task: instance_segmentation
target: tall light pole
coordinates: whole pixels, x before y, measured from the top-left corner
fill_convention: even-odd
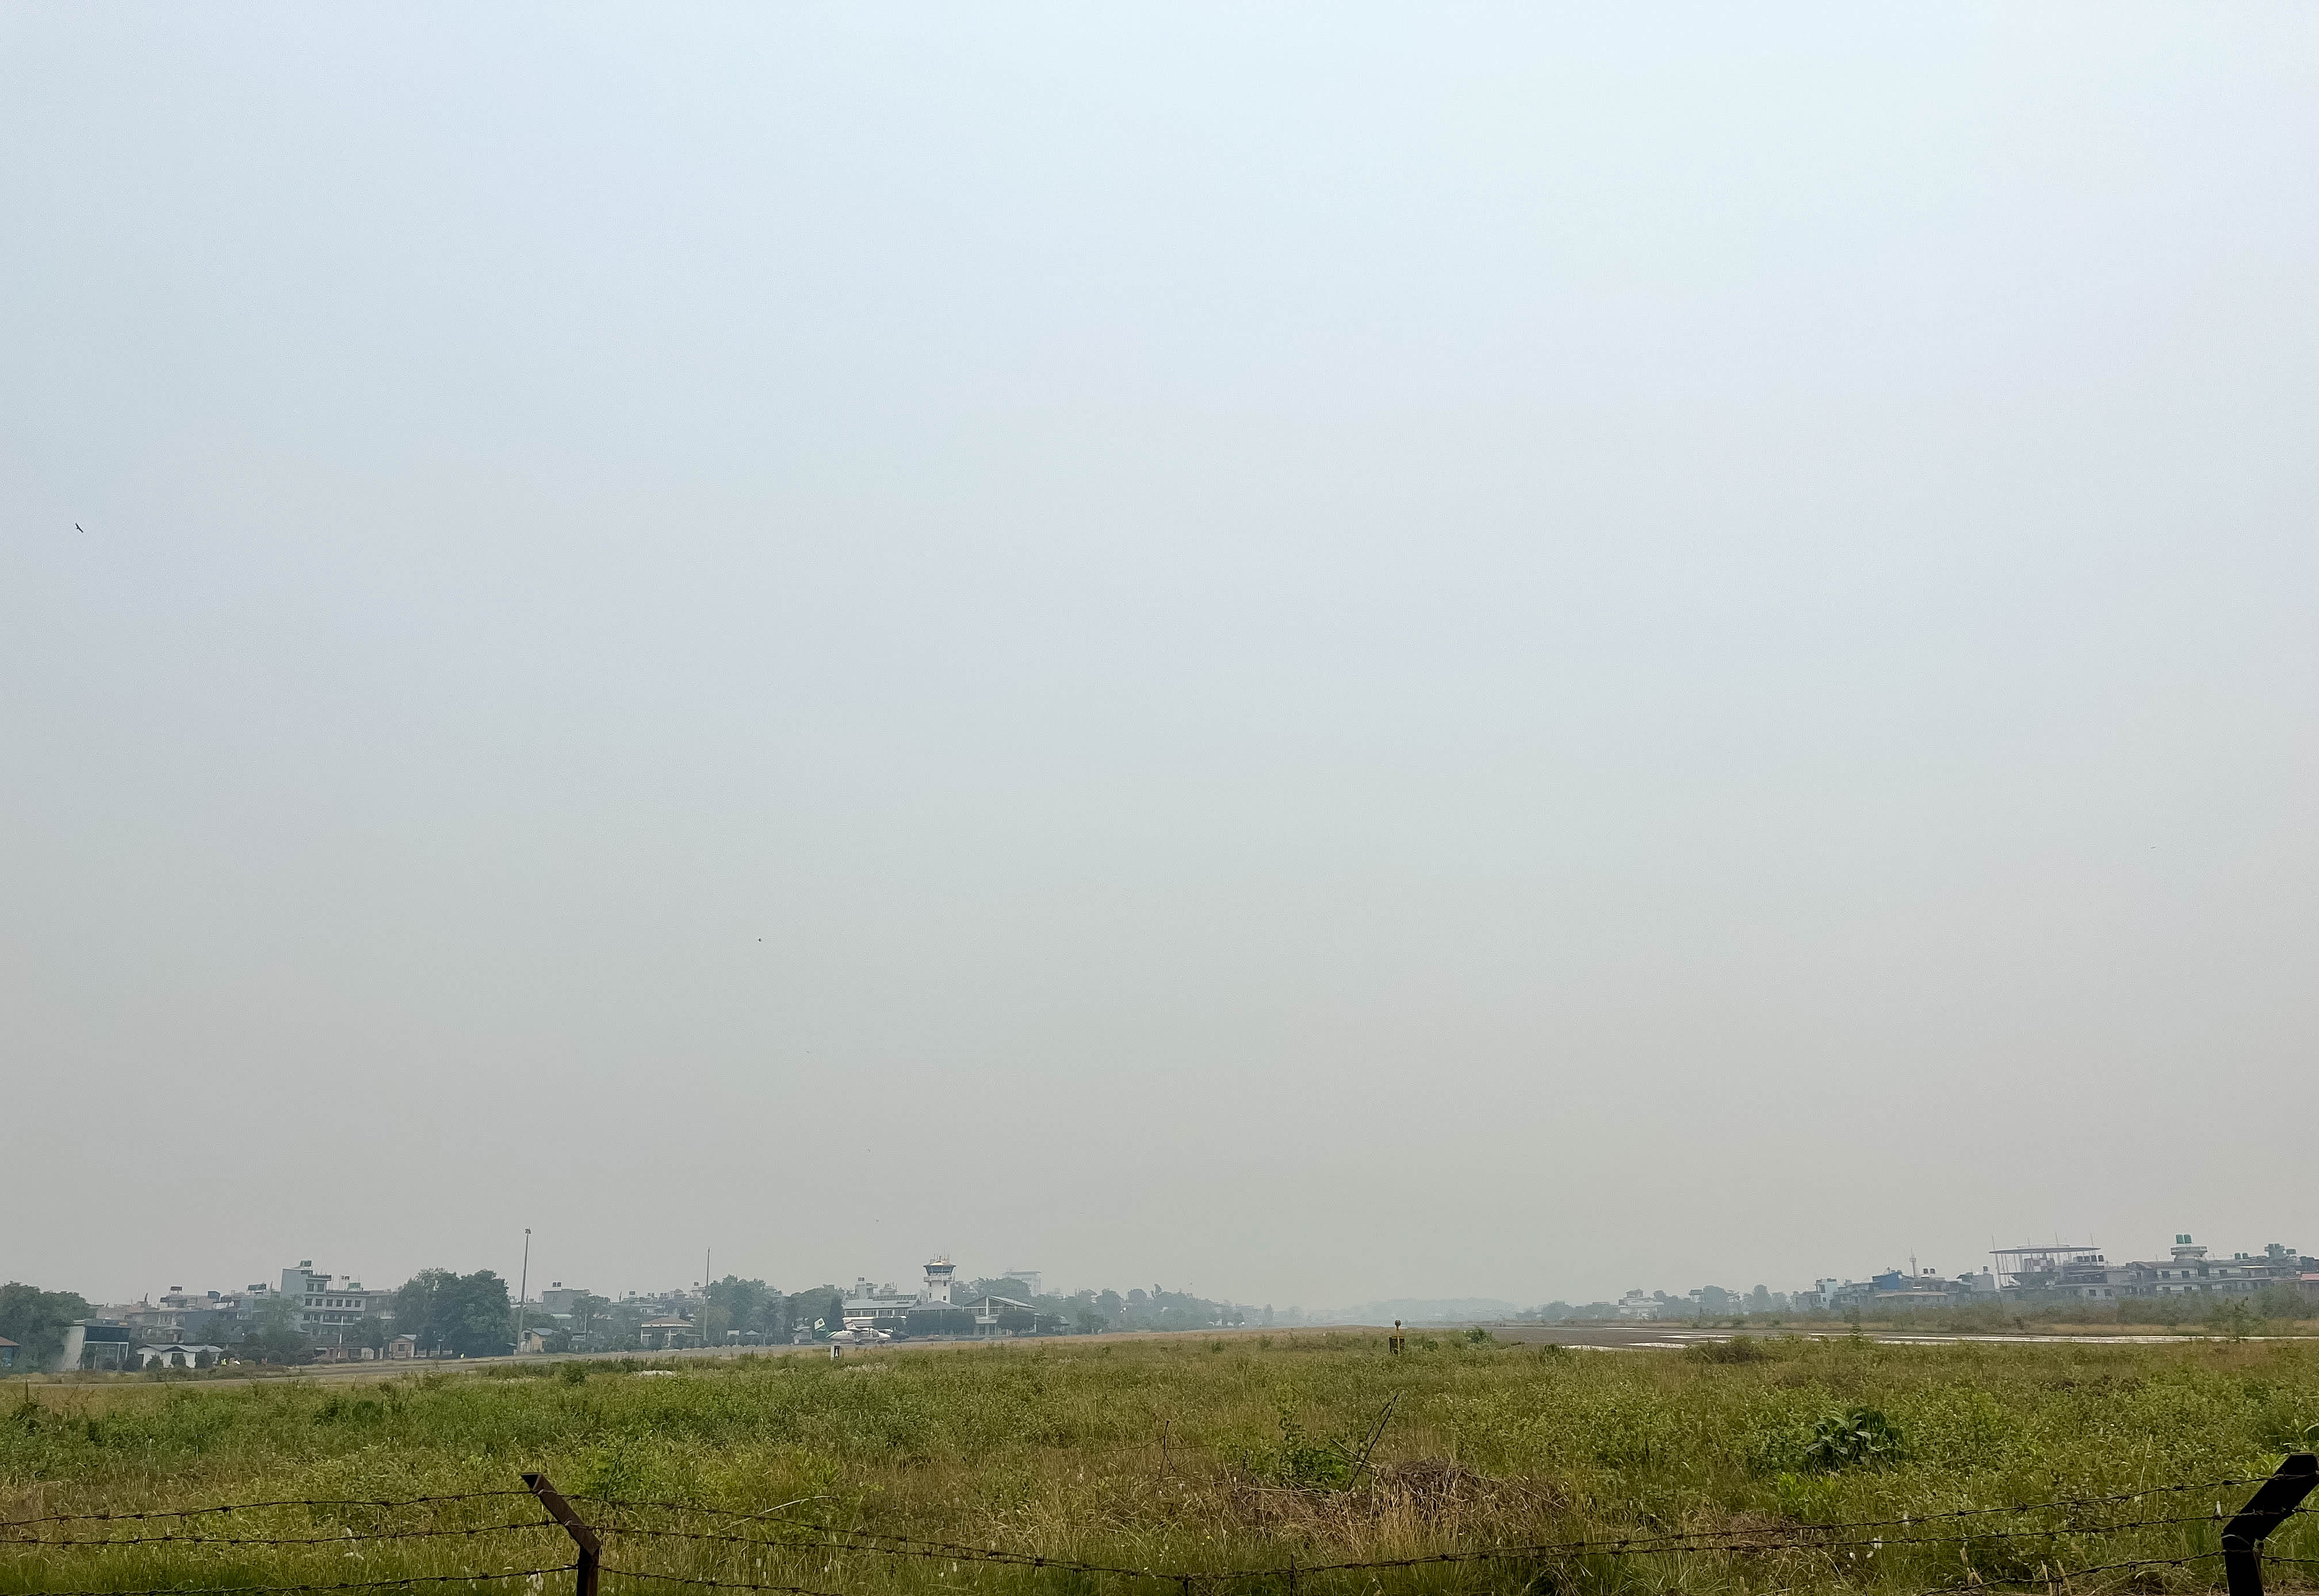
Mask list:
[[[522,1265],[519,1285],[516,1351],[520,1352],[523,1338],[525,1317],[525,1301],[528,1295],[528,1246],[531,1229],[528,1226],[524,1230]]]

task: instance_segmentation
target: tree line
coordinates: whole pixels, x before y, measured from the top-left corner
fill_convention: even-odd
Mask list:
[[[492,1270],[422,1269],[393,1294],[391,1316],[366,1316],[344,1330],[345,1346],[383,1352],[392,1339],[408,1334],[420,1356],[486,1357],[515,1351],[519,1314],[507,1282]],[[1015,1333],[1095,1332],[1115,1330],[1190,1330],[1249,1323],[1259,1311],[1160,1288],[1078,1292],[1069,1296],[1035,1294],[1020,1280],[1001,1276],[963,1282],[954,1295],[961,1303],[995,1295],[1024,1305],[1002,1315],[1002,1328]],[[693,1312],[690,1338],[699,1344],[724,1345],[737,1338],[778,1344],[802,1333],[821,1339],[843,1328],[846,1291],[831,1283],[786,1294],[763,1281],[730,1275],[711,1284]],[[185,1339],[215,1344],[242,1361],[284,1366],[311,1361],[318,1348],[300,1327],[300,1303],[271,1294],[257,1301],[247,1320],[224,1311],[185,1328]],[[561,1317],[525,1309],[546,1351],[632,1349],[639,1346],[643,1322],[661,1311],[654,1301],[578,1294]],[[83,1296],[13,1282],[0,1287],[0,1337],[18,1342],[17,1368],[47,1368],[64,1346],[67,1327],[94,1312]],[[971,1323],[961,1310],[934,1329],[938,1333],[971,1333]]]

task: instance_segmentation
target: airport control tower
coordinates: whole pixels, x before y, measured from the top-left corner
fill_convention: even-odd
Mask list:
[[[939,1256],[925,1266],[925,1281],[920,1301],[934,1303],[949,1304],[952,1300],[952,1283],[954,1266],[947,1256]]]

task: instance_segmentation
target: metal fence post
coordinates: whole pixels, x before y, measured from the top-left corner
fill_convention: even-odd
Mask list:
[[[2289,1454],[2276,1472],[2255,1492],[2223,1530],[2222,1546],[2229,1596],[2263,1596],[2260,1552],[2263,1541],[2319,1483],[2319,1456],[2308,1453]]]
[[[597,1596],[600,1552],[600,1543],[591,1528],[584,1522],[543,1473],[524,1473],[522,1479],[554,1520],[566,1529],[578,1547],[575,1596]]]

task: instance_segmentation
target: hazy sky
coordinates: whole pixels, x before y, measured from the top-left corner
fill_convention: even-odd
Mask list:
[[[105,1296],[264,1280],[299,1258],[385,1285],[420,1267],[494,1267],[613,1292],[737,1270],[783,1285],[910,1275],[936,1249],[982,1272],[1319,1306],[1403,1294],[1578,1297],[1979,1263],[1992,1239],[2319,1246],[2308,1132],[2319,999],[2319,12],[2307,6],[348,7],[13,5],[0,23],[0,1275]]]

